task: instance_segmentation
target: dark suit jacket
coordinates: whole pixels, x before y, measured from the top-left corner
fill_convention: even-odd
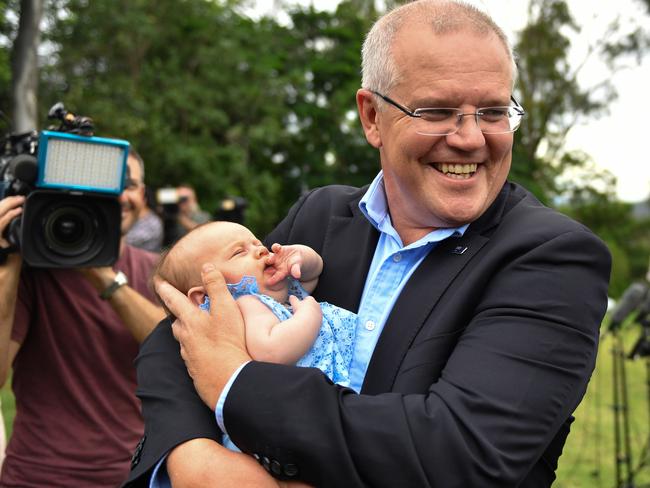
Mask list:
[[[575,410],[583,395],[595,363],[600,323],[604,314],[611,260],[605,245],[585,227],[545,207],[521,187],[508,183],[486,213],[469,227],[464,236],[441,242],[415,271],[394,306],[371,359],[361,395],[333,384],[319,370],[253,362],[245,366],[232,386],[223,410],[227,431],[235,443],[281,477],[296,477],[319,487],[549,487]],[[322,254],[325,266],[314,296],[356,312],[379,234],[357,209],[364,189],[336,186],[313,190],[293,207],[285,220],[269,235],[267,242],[304,243]],[[194,437],[218,437],[212,412],[203,406],[192,389],[167,323],[161,324],[143,345],[138,362],[139,395],[143,403],[147,438],[135,455],[131,481],[148,472],[154,462],[172,447]]]

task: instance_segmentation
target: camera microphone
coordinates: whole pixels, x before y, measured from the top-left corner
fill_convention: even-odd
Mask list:
[[[38,164],[37,160],[34,156],[27,154],[19,154],[12,159],[9,165],[9,170],[14,177],[15,178],[32,186],[36,181],[38,172]]]
[[[610,330],[618,329],[626,318],[633,312],[644,302],[648,289],[646,285],[637,282],[630,285],[625,291],[614,308],[612,312],[609,326]]]

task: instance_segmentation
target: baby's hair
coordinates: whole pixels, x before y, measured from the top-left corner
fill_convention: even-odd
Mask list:
[[[198,225],[162,252],[159,260],[152,275],[152,280],[156,275],[166,281],[183,293],[186,294],[192,287],[201,285],[200,273],[192,268],[198,263],[188,262],[180,258],[185,250],[190,239],[193,236],[204,227],[216,223],[214,222],[208,222]],[[163,304],[166,313],[171,314],[156,292],[157,299]]]

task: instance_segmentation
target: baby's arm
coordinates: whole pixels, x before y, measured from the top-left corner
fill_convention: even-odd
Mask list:
[[[271,246],[272,253],[269,257],[267,262],[276,268],[276,273],[271,279],[271,284],[278,282],[290,275],[294,278],[300,281],[301,285],[308,293],[312,293],[316,286],[323,267],[323,262],[321,256],[314,250],[308,246],[296,244],[284,246],[276,243]]]
[[[307,297],[301,301],[296,296],[290,296],[289,299],[294,312],[292,317],[281,322],[267,306],[254,296],[247,295],[240,297],[237,301],[245,322],[246,344],[251,357],[255,360],[283,364],[294,364],[308,351],[318,335],[322,319],[322,314],[319,304],[311,297]]]

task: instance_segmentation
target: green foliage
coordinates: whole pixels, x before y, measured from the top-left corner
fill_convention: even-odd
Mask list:
[[[266,17],[256,22],[238,13],[234,6],[203,0],[160,0],[154,4],[147,1],[69,0],[48,37],[57,49],[50,65],[43,70],[42,109],[62,98],[69,109],[94,117],[98,134],[126,138],[133,143],[146,160],[148,184],[156,187],[183,181],[195,186],[203,207],[211,211],[224,196],[241,195],[248,199],[247,223],[260,235],[271,229],[303,190],[331,183],[366,184],[378,170],[377,155],[367,144],[356,122],[354,94],[359,85],[359,56],[362,36],[370,24],[350,3],[341,3],[335,13],[318,12],[312,8],[289,11],[292,29]]]
[[[16,11],[16,2],[13,0],[0,0],[0,110],[4,113],[6,118],[10,119],[9,108],[11,105],[11,72],[10,57],[11,47],[15,33],[15,24],[10,21],[8,13]],[[10,124],[2,117],[0,117],[0,134],[10,130]]]
[[[626,251],[614,241],[608,239],[606,242],[611,253],[612,257],[612,268],[609,289],[609,296],[614,297],[620,297],[630,284],[630,263]]]
[[[567,170],[584,163],[584,159],[574,157],[557,164],[563,155],[563,146],[567,131],[582,117],[599,115],[612,98],[606,82],[598,91],[581,88],[577,81],[576,71],[569,62],[569,50],[571,46],[571,38],[579,29],[564,0],[531,0],[529,7],[529,21],[519,34],[514,48],[518,56],[520,102],[528,112],[517,135],[513,161],[512,178],[530,189],[545,202],[560,193],[557,184],[557,177]],[[610,96],[603,96],[603,92]]]
[[[249,202],[245,223],[261,236],[273,227],[302,192],[314,187],[333,183],[366,185],[379,169],[377,152],[367,144],[357,120],[355,98],[360,79],[360,49],[363,36],[377,14],[373,0],[345,0],[332,12],[320,12],[311,7],[294,7],[288,11],[288,26],[271,17],[254,20],[240,13],[241,1],[185,0],[49,0],[40,94],[42,114],[56,101],[62,100],[71,111],[94,117],[98,134],[129,139],[146,159],[148,185],[156,187],[186,182],[196,187],[202,207],[212,213],[225,196],[244,196]],[[580,31],[564,0],[530,0],[528,24],[519,32],[515,43],[520,74],[516,92],[527,113],[516,137],[510,178],[523,184],[548,205],[563,204],[563,210],[589,226],[627,257],[626,263],[614,263],[619,282],[644,275],[650,246],[641,223],[634,224],[629,208],[622,207],[602,188],[613,188],[612,176],[594,171],[588,155],[564,151],[565,134],[578,120],[599,115],[615,95],[608,80],[597,80],[595,87],[581,87],[568,55],[572,39]],[[9,73],[7,52],[16,24],[8,21],[7,11],[17,12],[17,0],[0,0],[0,60],[0,104],[8,108]],[[646,50],[648,44],[627,42],[625,36],[612,37],[616,42],[598,45],[609,60]],[[571,175],[588,167],[590,178],[576,179]],[[645,31],[626,26],[631,33]]]
[[[560,210],[587,226],[603,239],[607,243],[613,258],[613,266],[610,284],[610,296],[617,298],[629,285],[633,281],[643,279],[648,268],[648,249],[650,249],[650,235],[647,231],[650,227],[650,218],[635,218],[632,214],[632,205],[615,200],[611,191],[612,183],[605,182],[604,187],[610,190],[601,192],[593,188],[586,188],[569,183],[564,186],[563,191],[567,198],[566,202],[560,206]]]

